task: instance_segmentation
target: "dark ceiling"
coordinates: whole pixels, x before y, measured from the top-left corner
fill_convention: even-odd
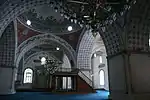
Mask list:
[[[0,0],[0,6],[6,2],[6,0]]]
[[[49,5],[45,5],[47,4],[41,6],[37,6],[22,14],[18,17],[18,20],[25,25],[27,25],[27,27],[29,27],[33,29],[40,32],[41,33],[52,33],[56,35],[60,35],[72,33],[77,31],[81,29],[81,27],[79,25],[72,22],[63,16],[61,16],[60,10],[56,11],[55,11],[54,7],[52,7]],[[70,31],[67,30],[68,26],[72,26],[74,30]],[[30,20],[31,21],[31,25],[29,26],[26,23],[27,20]]]
[[[89,25],[92,30],[98,30],[99,25],[101,26],[99,27],[106,26],[103,24],[107,23],[105,22],[107,19],[107,22],[113,22],[111,21],[116,20],[116,16],[121,15],[119,14],[129,8],[130,5],[132,0],[63,0],[53,1],[53,0],[48,3],[50,4],[39,5],[32,8],[20,15],[18,18],[19,21],[28,27],[41,33],[51,33],[57,35],[61,35],[66,34],[73,33],[81,29],[82,26],[84,25],[88,26]],[[68,26],[72,26],[73,28],[72,32],[67,30]],[[28,19],[29,20],[31,21],[31,25],[27,25],[26,23]],[[84,18],[84,16],[89,16],[88,18]],[[127,5],[127,9],[126,7]]]

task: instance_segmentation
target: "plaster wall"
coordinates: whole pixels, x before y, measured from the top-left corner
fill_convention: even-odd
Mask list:
[[[150,57],[149,55],[141,54],[133,54],[129,56],[130,66],[129,65],[130,69],[130,73],[132,81],[132,87],[134,92],[137,93],[150,93],[150,83],[149,85],[150,81]]]
[[[97,57],[92,58],[92,69],[93,67],[92,72],[93,70],[92,75],[91,77],[94,77],[92,78],[93,80],[93,85],[95,89],[102,89],[102,88],[106,90],[109,90],[108,73],[108,69],[106,56],[105,55],[101,55],[102,59],[102,64],[105,64],[105,66],[99,68],[100,62],[100,56],[95,56]],[[104,85],[100,85],[100,70],[103,70],[104,72]]]
[[[120,55],[116,56],[108,60],[108,64],[109,68],[108,67],[109,73],[109,77],[110,87],[111,93],[117,93],[115,92],[119,93],[117,92],[121,93],[125,93],[127,91],[126,82],[126,73],[125,68],[124,57],[123,55]]]
[[[71,65],[69,60],[67,56],[67,55],[64,54],[63,59],[64,64],[63,62],[62,67],[63,68],[71,68]]]

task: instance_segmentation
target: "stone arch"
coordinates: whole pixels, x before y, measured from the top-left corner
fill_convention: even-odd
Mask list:
[[[25,53],[34,47],[39,45],[46,44],[50,45],[54,44],[55,46],[59,46],[61,50],[62,47],[63,49],[63,50],[66,54],[71,61],[72,59],[74,66],[72,67],[76,67],[76,52],[74,50],[67,42],[60,38],[51,34],[43,34],[35,36],[34,36],[30,38],[25,41],[20,45],[19,46],[17,49],[16,58],[17,58],[16,61],[16,65],[18,65],[21,59]]]
[[[124,32],[125,30],[126,35],[127,51],[142,52],[149,52],[150,50],[149,46],[150,32],[150,23],[149,25],[150,21],[149,19],[150,13],[150,9],[149,11],[150,7],[150,2],[149,0],[145,0],[141,1],[142,0],[136,0],[136,3],[129,12],[127,17],[128,17],[127,23]]]
[[[30,8],[34,6],[48,4],[53,0],[10,0],[12,1],[8,1],[3,4],[0,10],[1,14],[0,12],[0,19],[4,19],[0,21],[0,37],[2,33],[7,26],[13,19],[14,18],[16,17]],[[119,30],[121,29],[117,26],[118,25],[113,23],[112,25],[108,25],[107,29],[106,30],[112,29],[116,31],[115,33],[114,31],[112,35],[112,32],[108,31],[106,32],[102,32],[100,28],[100,32],[102,38],[103,38],[105,46],[106,46],[106,50],[108,55],[113,55],[121,51],[121,50],[123,43],[121,38],[121,34],[119,33],[120,31],[118,33],[118,28]],[[90,44],[91,46],[90,42],[87,43],[89,43],[89,47],[87,47],[88,49],[89,48],[91,47]],[[82,45],[82,47],[84,43],[81,43]],[[85,46],[84,50],[86,48],[85,45],[84,48]],[[79,55],[81,54],[79,51]],[[83,40],[85,40],[84,38]],[[82,56],[81,58],[83,58]],[[92,41],[91,42],[92,44]]]
[[[106,28],[105,26],[105,30],[104,32],[102,28],[99,29],[99,33],[102,39],[106,49],[107,56],[112,56],[117,54],[121,52],[125,47],[122,36],[123,36],[122,31],[123,31],[123,27],[121,27],[117,24],[120,24],[119,19],[117,20],[111,24],[109,24]]]
[[[94,42],[94,38],[91,33],[88,33],[88,31],[86,31],[83,36],[80,43],[78,51],[77,60],[77,67],[83,69],[81,68],[85,69],[89,69],[91,65],[90,57],[92,50],[92,49]]]
[[[2,20],[0,21],[0,37],[5,29],[12,20],[22,13],[30,9],[29,8],[33,7],[38,5],[50,4],[50,3],[52,0],[9,0],[9,1],[7,1],[1,6],[1,8],[0,8],[0,19]],[[55,2],[55,0],[53,0]]]
[[[49,57],[55,59],[58,61],[60,60],[51,53],[48,52],[50,51],[42,51],[40,52],[36,52],[31,55],[26,59],[25,59],[24,63],[25,62],[24,64],[26,65],[27,62],[28,64],[28,62],[31,58],[40,54],[47,55],[51,56]],[[18,67],[17,64],[16,67]]]
[[[10,0],[12,1],[8,1],[3,4],[0,10],[0,19],[2,19],[4,20],[1,20],[0,25],[0,37],[2,33],[7,26],[13,19],[14,18],[16,17],[25,11],[34,6],[48,4],[53,0]],[[105,41],[103,42],[107,42],[106,45],[108,45],[112,42],[111,40],[109,43],[109,39],[112,39],[109,37],[113,37],[113,36],[117,38],[121,36],[118,35],[120,34],[114,33],[114,35],[112,35],[109,33],[106,35],[104,34],[101,36],[104,38],[106,38],[108,39],[103,40]],[[116,46],[120,46],[120,43],[121,45],[120,41],[116,41],[114,39],[113,42],[118,42],[119,44]],[[107,48],[112,48],[116,45],[110,45],[111,46]],[[113,52],[108,52],[110,53],[114,52],[112,51]],[[107,38],[107,36],[108,35],[108,38]]]
[[[111,56],[117,54],[117,53],[122,51],[126,46],[128,50],[136,50],[149,52],[148,40],[149,30],[149,17],[148,19],[150,12],[149,14],[150,1],[148,0],[137,0],[137,4],[135,6],[132,10],[130,14],[129,21],[126,28],[127,29],[125,32],[125,42],[127,43],[124,43],[122,38],[120,38],[124,35],[119,33],[120,29],[120,27],[118,31],[118,27],[116,23],[113,27],[111,26],[108,28],[107,26],[107,31],[105,32],[103,32],[100,28],[100,33],[106,47],[108,56]],[[14,18],[30,7],[34,6],[34,5],[47,3],[51,0],[7,0],[7,2],[3,5],[1,6],[0,11],[0,37],[4,30],[13,19]],[[108,31],[109,29],[110,28],[114,29],[114,32]],[[117,85],[113,85],[116,82],[112,81],[112,83],[111,87],[115,86]],[[145,38],[145,40],[143,43],[143,39],[141,38]],[[114,77],[116,77],[115,74]],[[126,44],[125,46],[123,45]],[[86,46],[85,49],[87,48]],[[138,13],[137,11],[138,9]],[[123,33],[122,31],[121,33]],[[111,66],[113,67],[113,65]],[[111,68],[110,70],[112,70]],[[130,90],[129,92],[131,92]],[[118,96],[120,96],[119,94]],[[130,95],[129,97],[131,97]],[[130,86],[129,87],[130,89]]]
[[[105,26],[105,31],[102,30],[102,28],[99,28],[99,33],[102,39],[106,49],[107,56],[111,56],[116,55],[116,54],[121,52],[122,51],[124,47],[124,43],[121,35],[122,32],[120,31],[124,31],[118,26],[120,25],[117,25],[117,21],[111,24],[106,27]],[[94,38],[91,32],[87,31],[86,31],[83,36],[80,43],[77,57],[77,64],[78,68],[83,68],[83,69],[85,68],[90,69],[91,63],[91,56],[92,50],[94,43]]]
[[[61,61],[54,55],[49,51],[41,51],[39,52],[35,52],[29,56],[25,59],[24,58],[24,62],[23,66],[16,65],[16,66],[18,69],[15,74],[15,80],[23,81],[22,78],[22,74],[23,74],[25,69],[29,68],[33,70],[34,71],[35,71],[35,67],[34,66],[29,66],[28,64],[30,63],[32,65],[32,64],[35,65],[30,61],[34,61],[31,59],[36,56],[38,56],[42,54],[44,54],[42,55],[46,57],[48,54],[49,59],[54,60],[56,60],[61,62],[63,61]]]

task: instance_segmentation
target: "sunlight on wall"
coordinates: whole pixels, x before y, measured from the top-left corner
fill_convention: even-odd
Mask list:
[[[105,84],[104,79],[104,71],[102,70],[100,70],[100,75],[99,73],[100,77],[100,85],[104,85]]]

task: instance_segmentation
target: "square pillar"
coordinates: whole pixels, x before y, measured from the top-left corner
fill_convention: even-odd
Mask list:
[[[0,67],[0,80],[1,78],[0,83],[0,95],[14,94],[15,92],[15,86],[14,88],[15,82],[15,74],[16,70],[15,72],[16,69],[12,67],[8,66],[2,67],[1,65]]]
[[[124,99],[129,92],[128,89],[128,85],[127,81],[128,83],[127,76],[128,78],[126,71],[127,71],[126,66],[126,62],[125,58],[126,59],[125,55],[121,54],[110,58],[108,58],[108,65],[109,79],[110,95],[111,99],[114,100],[127,100],[129,99]]]
[[[124,53],[120,54],[111,58],[108,58],[108,68],[109,74],[110,92],[110,99],[115,100],[150,100],[150,56],[147,54],[141,54],[133,53],[127,54]]]

